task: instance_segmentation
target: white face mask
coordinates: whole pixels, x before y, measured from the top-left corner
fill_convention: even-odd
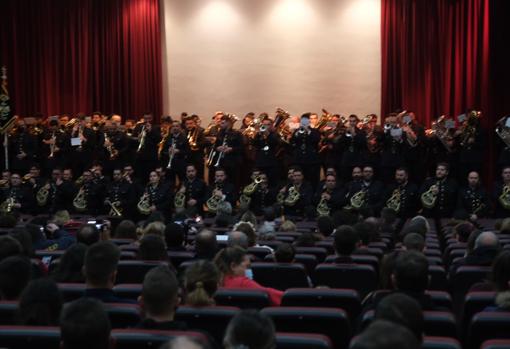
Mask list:
[[[245,270],[245,276],[250,279],[253,280],[253,273],[252,269],[249,268]]]

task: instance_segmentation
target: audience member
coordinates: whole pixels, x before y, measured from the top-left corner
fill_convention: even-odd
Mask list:
[[[122,220],[117,226],[114,232],[114,238],[119,239],[130,239],[135,240],[138,238],[137,235],[137,228],[134,222],[130,220]]]
[[[78,230],[76,236],[77,242],[82,243],[87,246],[89,246],[99,241],[100,237],[100,233],[98,228],[93,224],[83,224]]]
[[[248,236],[244,233],[240,231],[233,231],[228,234],[228,246],[232,247],[234,246],[238,246],[242,248],[247,249],[249,246],[249,241]]]
[[[275,220],[276,216],[275,211],[273,207],[268,207],[264,209],[264,211],[263,222],[259,225],[258,230],[257,228],[259,234],[264,235],[270,234],[274,234],[276,230],[275,224]]]
[[[32,268],[30,260],[26,257],[22,256],[11,256],[4,259],[0,262],[0,299],[5,300],[18,300],[23,290],[31,279],[31,274]]]
[[[335,227],[332,218],[329,216],[319,216],[317,219],[317,226],[316,235],[318,235],[318,240],[322,240],[327,237],[331,235],[334,231]]]
[[[348,263],[352,262],[351,256],[352,254],[360,244],[360,239],[358,234],[355,229],[350,226],[344,225],[337,228],[334,237],[334,247],[337,257],[335,261],[337,263]]]
[[[500,251],[500,245],[498,237],[494,233],[490,232],[483,232],[476,238],[473,251],[465,257],[453,262],[450,267],[450,275],[452,275],[456,272],[459,267],[464,266],[491,266],[493,261]]]
[[[184,282],[186,294],[185,303],[186,305],[198,307],[213,305],[215,304],[214,297],[220,282],[220,273],[215,264],[207,260],[199,260],[190,265],[186,270],[185,275]]]
[[[215,256],[218,250],[218,246],[216,238],[216,234],[212,231],[205,229],[196,234],[195,241],[195,259],[203,259],[212,260]]]
[[[205,345],[196,341],[196,340],[189,337],[183,336],[179,336],[162,345],[159,349],[207,349],[210,347],[203,346]]]
[[[255,310],[243,310],[234,316],[227,327],[223,343],[225,349],[247,348],[252,349],[269,349],[274,348],[276,344],[275,333],[275,328],[271,319],[265,315]]]
[[[152,261],[169,261],[169,260],[164,240],[160,236],[156,235],[145,235],[140,241],[139,248],[137,252],[137,256],[139,260]]]
[[[145,226],[143,230],[143,234],[142,235],[143,237],[149,235],[155,235],[159,236],[164,239],[165,235],[165,228],[166,230],[165,224],[159,221],[154,221],[156,222],[152,222]]]
[[[242,221],[236,224],[235,224],[232,230],[235,231],[243,232],[246,236],[248,240],[248,247],[251,247],[256,245],[256,241],[257,237],[255,232],[254,227],[251,223]]]
[[[4,236],[0,236],[0,261],[1,261],[8,257],[22,254],[22,246],[18,240],[17,240],[13,237],[9,235],[2,235]]]
[[[287,220],[286,220],[279,226],[278,231],[281,232],[296,232],[296,226],[293,221]]]
[[[29,283],[22,293],[20,299],[18,307],[18,316],[20,324],[30,326],[58,326],[60,313],[62,306],[62,298],[56,283],[52,279],[46,278],[40,278],[29,282]]]
[[[60,228],[54,223],[48,223],[46,226],[47,236],[43,227],[32,224],[27,224],[26,227],[27,231],[30,233],[32,240],[33,246],[35,250],[64,250],[76,242],[76,238],[71,234],[65,230]]]
[[[185,232],[183,226],[179,224],[173,222],[166,225],[165,232],[165,238],[167,249],[170,251],[186,251],[185,244]]]
[[[403,244],[404,249],[409,251],[413,251],[424,252],[426,245],[425,240],[422,235],[415,233],[409,233],[404,237]]]
[[[421,346],[415,335],[407,328],[392,322],[381,320],[377,320],[372,323],[358,336],[353,339],[350,344],[349,349],[419,349]]]
[[[295,261],[295,257],[296,251],[293,245],[286,243],[282,243],[284,244],[279,245],[275,252],[274,251],[274,256],[275,262],[280,263],[292,263]]]

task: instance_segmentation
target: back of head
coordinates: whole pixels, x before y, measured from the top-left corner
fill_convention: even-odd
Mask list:
[[[352,210],[344,208],[335,212],[333,215],[333,223],[336,227],[344,225],[354,225],[358,221],[358,217],[357,213]]]
[[[477,239],[482,232],[480,230],[476,229],[470,233],[467,243],[467,247],[466,250],[467,254],[468,254],[472,253],[475,248],[475,243]]]
[[[264,221],[272,222],[275,220],[276,216],[275,209],[272,207],[266,207],[263,212]]]
[[[31,277],[31,272],[32,268],[30,260],[26,257],[22,256],[10,256],[0,262],[0,296],[2,300],[14,300],[18,299],[21,293],[28,283]]]
[[[16,239],[9,235],[2,235],[4,236],[0,236],[0,261],[1,261],[8,257],[13,256],[20,255],[22,252],[22,247],[19,241],[16,240]]]
[[[111,326],[110,321],[101,303],[97,300],[85,298],[82,298],[66,305],[63,310],[60,318],[61,338],[61,349],[108,349],[110,344],[110,338]]]
[[[231,216],[232,214],[232,206],[229,201],[224,201],[220,203],[219,202],[216,213],[218,217],[220,215]]]
[[[130,220],[122,220],[117,226],[114,233],[114,237],[120,239],[131,239],[136,240],[137,238],[137,234],[136,232],[137,228],[134,222]]]
[[[86,281],[87,283],[101,288],[108,287],[108,283],[113,282],[112,276],[116,273],[118,262],[120,258],[120,251],[118,247],[110,242],[105,241],[101,242],[98,242],[89,247],[86,252],[84,265]]]
[[[254,246],[256,243],[256,235],[255,230],[253,224],[252,224],[248,222],[238,222],[233,228],[233,230],[239,231],[244,233],[246,236],[248,240],[248,246]]]
[[[155,221],[148,224],[143,230],[143,236],[152,235],[156,235],[161,237],[164,238],[165,230],[166,227],[165,224],[159,221]]]
[[[413,217],[410,222],[411,224],[415,224],[417,226],[421,226],[424,231],[425,234],[429,232],[430,230],[430,226],[429,222],[426,217],[419,215],[414,217]]]
[[[330,216],[321,216],[317,218],[317,226],[318,232],[325,236],[329,236],[333,233],[334,229],[334,226],[333,221]]]
[[[425,224],[420,220],[416,220],[418,221],[412,221],[407,224],[402,230],[401,232],[401,236],[405,236],[411,233],[416,233],[424,237],[425,238],[427,230]]]
[[[195,241],[195,253],[199,256],[207,256],[214,257],[218,249],[218,243],[217,245],[216,235],[213,231],[205,229],[196,234]]]
[[[206,260],[200,260],[190,265],[186,270],[185,275],[186,304],[192,306],[206,306],[214,304],[214,294],[216,293],[220,279],[220,272],[214,263]]]
[[[415,251],[405,251],[398,256],[395,262],[393,273],[395,287],[401,291],[415,293],[421,293],[425,291],[428,286],[429,277],[428,276],[428,268],[429,266],[427,258],[422,253]]]
[[[501,292],[508,291],[510,287],[510,251],[503,251],[497,256],[493,262],[491,276],[491,280],[497,292]]]
[[[402,293],[394,293],[385,297],[379,302],[375,311],[375,319],[380,320],[385,320],[407,327],[416,337],[421,343],[424,327],[424,318],[421,306],[416,300]]]
[[[453,228],[453,232],[459,242],[467,242],[470,234],[475,228],[475,227],[472,223],[468,222],[463,222],[458,224]]]
[[[355,224],[353,228],[354,228],[357,233],[362,244],[366,246],[367,245],[371,242],[376,240],[375,238],[377,234],[377,233],[375,229],[377,228],[372,224],[365,221],[361,222],[359,222]]]
[[[22,249],[21,253],[26,256],[29,257],[34,257],[35,255],[35,251],[34,249],[32,240],[31,235],[25,228],[14,228],[11,234],[10,235],[20,243]],[[0,242],[0,247],[4,244]],[[0,256],[0,260],[2,259]]]
[[[230,215],[222,213],[223,214],[217,214],[215,218],[214,225],[219,228],[224,228],[228,227],[231,223],[232,222],[232,218]]]
[[[167,315],[173,313],[178,297],[178,282],[174,273],[166,266],[161,265],[150,270],[145,276],[143,283],[142,292],[143,306],[147,317]]]
[[[263,314],[253,310],[243,310],[234,316],[227,327],[223,343],[226,349],[242,348],[253,349],[272,349],[275,345],[275,329],[272,320]]]
[[[232,273],[231,266],[234,265],[238,265],[242,263],[246,254],[246,250],[238,246],[232,247],[227,247],[219,251],[215,257],[214,262],[218,268],[219,271],[224,275]]]
[[[228,234],[228,246],[238,246],[247,249],[249,246],[249,241],[248,236],[244,233],[240,231],[233,231]]]
[[[350,226],[344,225],[337,228],[335,233],[334,240],[334,247],[338,255],[351,255],[356,248],[360,240],[359,236],[355,230]]]
[[[280,225],[278,231],[281,232],[295,232],[296,230],[296,226],[292,221],[288,220],[286,220]]]
[[[85,256],[87,250],[87,246],[81,243],[77,243],[68,248],[64,253],[60,259],[57,268],[52,275],[55,281],[60,282],[84,282],[84,276],[82,270],[84,264]]]
[[[141,239],[137,255],[138,259],[142,260],[163,261],[168,260],[167,252],[164,240],[160,236],[156,235],[146,235]]]
[[[168,224],[167,223],[165,230],[165,238],[166,244],[168,248],[182,247],[185,239],[184,229],[182,225],[173,222]]]
[[[59,226],[62,226],[69,222],[71,219],[69,212],[66,210],[62,210],[55,212],[52,219],[55,224]]]
[[[79,229],[76,236],[77,240],[77,242],[82,243],[88,246],[89,246],[99,241],[100,236],[98,228],[93,224],[83,224]]]
[[[407,250],[412,250],[416,251],[421,252],[424,250],[426,245],[425,240],[422,235],[415,233],[409,233],[404,237],[403,244]]]
[[[198,342],[194,339],[189,337],[183,336],[178,336],[161,346],[160,349],[204,349],[208,348],[204,346],[204,344]]]
[[[31,326],[57,326],[62,305],[62,298],[56,283],[52,279],[46,278],[40,278],[30,282],[24,290],[21,295],[18,307],[18,313],[21,324]]]
[[[372,323],[357,337],[351,341],[350,349],[418,349],[422,346],[420,343],[409,329],[400,325],[384,320],[377,320]]]
[[[499,249],[500,245],[497,235],[492,232],[486,231],[488,232],[483,232],[476,238],[475,243],[475,249],[484,248],[490,248]]]
[[[251,223],[252,227],[257,225],[257,218],[253,212],[249,210],[242,214],[242,215],[240,219],[240,222],[244,222]]]
[[[510,218],[506,218],[501,221],[500,229],[499,227],[499,229],[501,234],[510,234]]]

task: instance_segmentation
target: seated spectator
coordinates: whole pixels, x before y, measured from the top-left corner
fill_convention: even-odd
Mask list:
[[[397,213],[392,209],[385,207],[381,210],[379,226],[379,231],[382,233],[388,234],[392,236],[395,235],[395,232],[400,230],[405,222],[405,220],[401,220],[397,225]]]
[[[32,267],[29,259],[23,256],[11,256],[4,259],[0,262],[0,300],[18,300],[23,290],[31,279],[31,275]]]
[[[349,349],[419,349],[421,348],[420,342],[417,340],[415,335],[407,328],[392,322],[383,320],[377,320],[372,323],[358,336],[353,339],[350,344]]]
[[[144,318],[136,327],[138,328],[158,330],[187,330],[185,323],[174,320],[176,306],[179,302],[178,292],[179,286],[176,276],[167,266],[157,266],[146,273],[143,283],[142,293],[139,299]]]
[[[238,246],[246,250],[249,246],[249,241],[248,236],[244,233],[240,231],[233,231],[228,234],[228,246],[232,247],[234,246]]]
[[[315,236],[311,233],[302,233],[292,244],[296,247],[315,247],[316,240]]]
[[[62,210],[55,212],[55,213],[52,218],[52,222],[59,226],[59,227],[63,227],[67,224],[71,223],[72,221],[69,212],[66,210]]]
[[[270,207],[268,207],[264,209],[264,212],[263,221],[259,226],[257,230],[258,230],[259,234],[274,234],[276,229],[275,226],[275,219],[276,217],[274,208]]]
[[[76,234],[76,238],[78,243],[81,243],[87,246],[89,246],[99,241],[100,237],[100,233],[98,228],[93,224],[83,224],[85,225],[80,226]]]
[[[48,223],[46,226],[47,236],[43,228],[39,226],[31,224],[27,224],[26,227],[27,230],[30,234],[32,239],[32,243],[35,250],[65,250],[76,242],[76,238],[71,234],[65,230],[60,228],[54,223]]]
[[[459,267],[464,266],[491,266],[493,261],[500,251],[500,245],[498,237],[494,233],[490,232],[483,232],[476,238],[473,251],[465,257],[453,262],[450,268],[450,275],[452,275],[456,272]]]
[[[422,235],[415,233],[409,233],[404,237],[403,244],[404,249],[409,251],[413,251],[424,252],[426,245],[425,239],[424,239]]]
[[[293,263],[295,260],[295,256],[296,252],[295,247],[290,244],[286,243],[282,243],[284,244],[279,245],[274,254],[274,256],[275,262],[280,263]]]
[[[394,293],[396,294],[391,294],[383,298],[379,303],[375,311],[375,320],[386,320],[405,327],[407,328],[415,335],[419,342],[422,342],[423,338],[424,324],[424,319],[423,312],[419,303],[414,299],[402,293]]]
[[[218,250],[218,246],[216,238],[216,234],[212,231],[205,229],[196,234],[195,241],[195,259],[203,259],[212,260],[215,256]]]
[[[235,247],[228,247],[219,251],[214,260],[214,261],[222,275],[222,279],[221,286],[227,288],[244,288],[265,290],[268,294],[272,305],[280,305],[283,292],[272,288],[266,288],[260,285],[246,276],[250,261],[248,256],[245,250],[237,246]]]
[[[152,261],[169,261],[169,260],[164,240],[160,237],[156,235],[147,235],[141,239],[139,248],[137,252],[137,257],[139,260]]]
[[[253,212],[248,210],[249,211],[244,212],[238,221],[246,223],[250,223],[252,227],[255,227],[257,224],[257,218]]]
[[[278,229],[278,232],[296,232],[296,226],[293,221],[288,220],[284,220],[286,221],[282,222]]]
[[[506,311],[510,311],[510,251],[504,251],[496,257],[492,266],[492,271],[490,275],[490,282],[481,283],[473,285],[470,291],[496,291],[495,305],[489,307],[484,310],[489,311],[495,311],[499,310]]]
[[[117,267],[120,257],[120,251],[118,247],[112,243],[104,241],[96,243],[88,248],[85,257],[84,270],[86,286],[85,297],[95,298],[106,303],[135,303],[133,300],[120,298],[115,295],[112,289],[114,285],[117,272]]]
[[[186,293],[185,304],[190,306],[199,307],[213,305],[215,304],[214,296],[218,288],[220,281],[220,272],[214,263],[206,260],[199,260],[190,265],[186,270],[184,280],[185,289]]]
[[[130,220],[122,220],[117,226],[114,232],[114,238],[121,239],[130,239],[135,240],[138,238],[137,233],[137,228],[134,222]]]
[[[173,223],[173,222],[166,225],[165,232],[165,238],[167,250],[172,251],[186,251],[185,244],[185,234],[183,226],[181,224]]]
[[[162,349],[205,349],[209,347],[206,347],[201,343],[192,338],[184,336],[179,336],[175,338],[164,344],[159,348]]]
[[[111,329],[110,321],[101,303],[93,299],[82,298],[66,305],[63,310],[60,318],[61,340],[61,349],[108,349],[112,347],[110,335]]]
[[[458,242],[459,243],[467,243],[469,236],[476,228],[472,223],[468,222],[463,222],[458,224],[453,228],[452,233],[452,238]]]
[[[257,237],[254,229],[254,225],[248,222],[244,222],[242,221],[236,224],[235,224],[232,230],[235,231],[243,232],[246,236],[248,240],[248,247],[251,247],[256,245],[256,241]]]
[[[501,221],[501,225],[499,229],[500,234],[505,235],[510,235],[510,218],[506,218]]]
[[[335,260],[335,263],[351,263],[352,261],[351,255],[358,247],[360,243],[360,239],[358,234],[354,228],[350,226],[344,225],[337,228],[334,237],[334,247],[337,257]]]
[[[66,250],[60,258],[56,268],[52,274],[52,278],[58,283],[83,283],[85,279],[83,272],[83,268],[87,246],[81,243],[77,243]]]
[[[165,235],[165,231],[166,227],[165,224],[159,221],[154,221],[156,222],[152,222],[145,226],[143,230],[142,237],[149,235],[155,235],[159,236],[164,239]]]
[[[10,213],[4,213],[0,214],[0,228],[14,228],[16,225],[18,221],[18,213],[16,212],[12,212]]]
[[[21,254],[22,254],[30,258],[35,258],[35,252],[33,247],[32,240],[30,233],[24,228],[16,228],[15,227],[10,235],[11,236],[19,242],[22,248]],[[0,247],[4,244],[0,242]],[[2,259],[0,256],[0,260]]]
[[[266,349],[275,348],[276,344],[275,333],[275,328],[271,319],[265,315],[255,310],[243,310],[233,317],[226,329],[223,344],[225,349],[245,348],[254,349]]]
[[[23,291],[21,295],[18,307],[18,316],[20,324],[28,326],[58,326],[60,313],[62,306],[62,298],[56,283],[52,279],[46,278],[39,278],[41,279],[32,280]]]
[[[378,241],[378,236],[377,227],[373,224],[367,221],[371,218],[367,218],[365,221],[356,223],[353,227],[357,233],[360,239],[360,243],[357,249],[357,253],[362,253],[368,248],[370,243],[373,242]]]
[[[232,223],[232,218],[230,215],[224,214],[217,214],[214,221],[214,227],[219,228],[223,228],[226,230]]]
[[[9,235],[2,235],[4,236],[0,236],[0,261],[1,261],[8,257],[22,254],[22,246],[18,240]]]
[[[346,225],[352,226],[358,222],[358,215],[355,211],[350,209],[343,208],[333,213],[333,223],[335,227]]]

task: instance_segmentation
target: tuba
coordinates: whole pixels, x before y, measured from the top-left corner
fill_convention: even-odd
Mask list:
[[[472,110],[474,111],[470,111],[467,117],[466,125],[462,131],[460,145],[463,147],[467,146],[469,138],[471,138],[475,136],[476,132],[476,128],[478,121],[481,117],[481,113],[480,111]]]
[[[49,183],[40,188],[37,192],[36,195],[36,200],[38,205],[41,206],[45,206],[47,203],[49,193],[50,185]]]
[[[497,126],[495,130],[496,133],[505,144],[507,149],[510,149],[510,128],[506,126],[505,122],[506,122],[507,117],[503,117],[497,122]]]
[[[82,212],[86,210],[87,209],[87,205],[85,191],[83,186],[82,186],[73,200],[73,206],[78,212]]]
[[[510,185],[504,185],[501,195],[498,198],[498,200],[502,207],[507,210],[510,210]]]
[[[217,211],[218,207],[224,200],[224,196],[218,196],[214,193],[216,190],[220,190],[220,185],[216,183],[215,187],[215,191],[214,189],[213,192],[212,196],[206,201],[206,205],[209,211],[210,212],[214,213]]]
[[[137,208],[140,213],[144,215],[149,215],[151,212],[150,208],[151,206],[150,201],[150,197],[148,193],[146,191],[142,196],[137,204]]]
[[[400,188],[396,188],[393,192],[391,196],[386,202],[386,207],[393,210],[393,211],[398,212],[400,211],[401,201],[401,195]]]
[[[432,193],[435,188],[439,189],[439,181],[438,181],[433,185],[426,191],[421,195],[421,201],[424,207],[429,209],[434,208],[435,205],[437,200],[437,193]]]

